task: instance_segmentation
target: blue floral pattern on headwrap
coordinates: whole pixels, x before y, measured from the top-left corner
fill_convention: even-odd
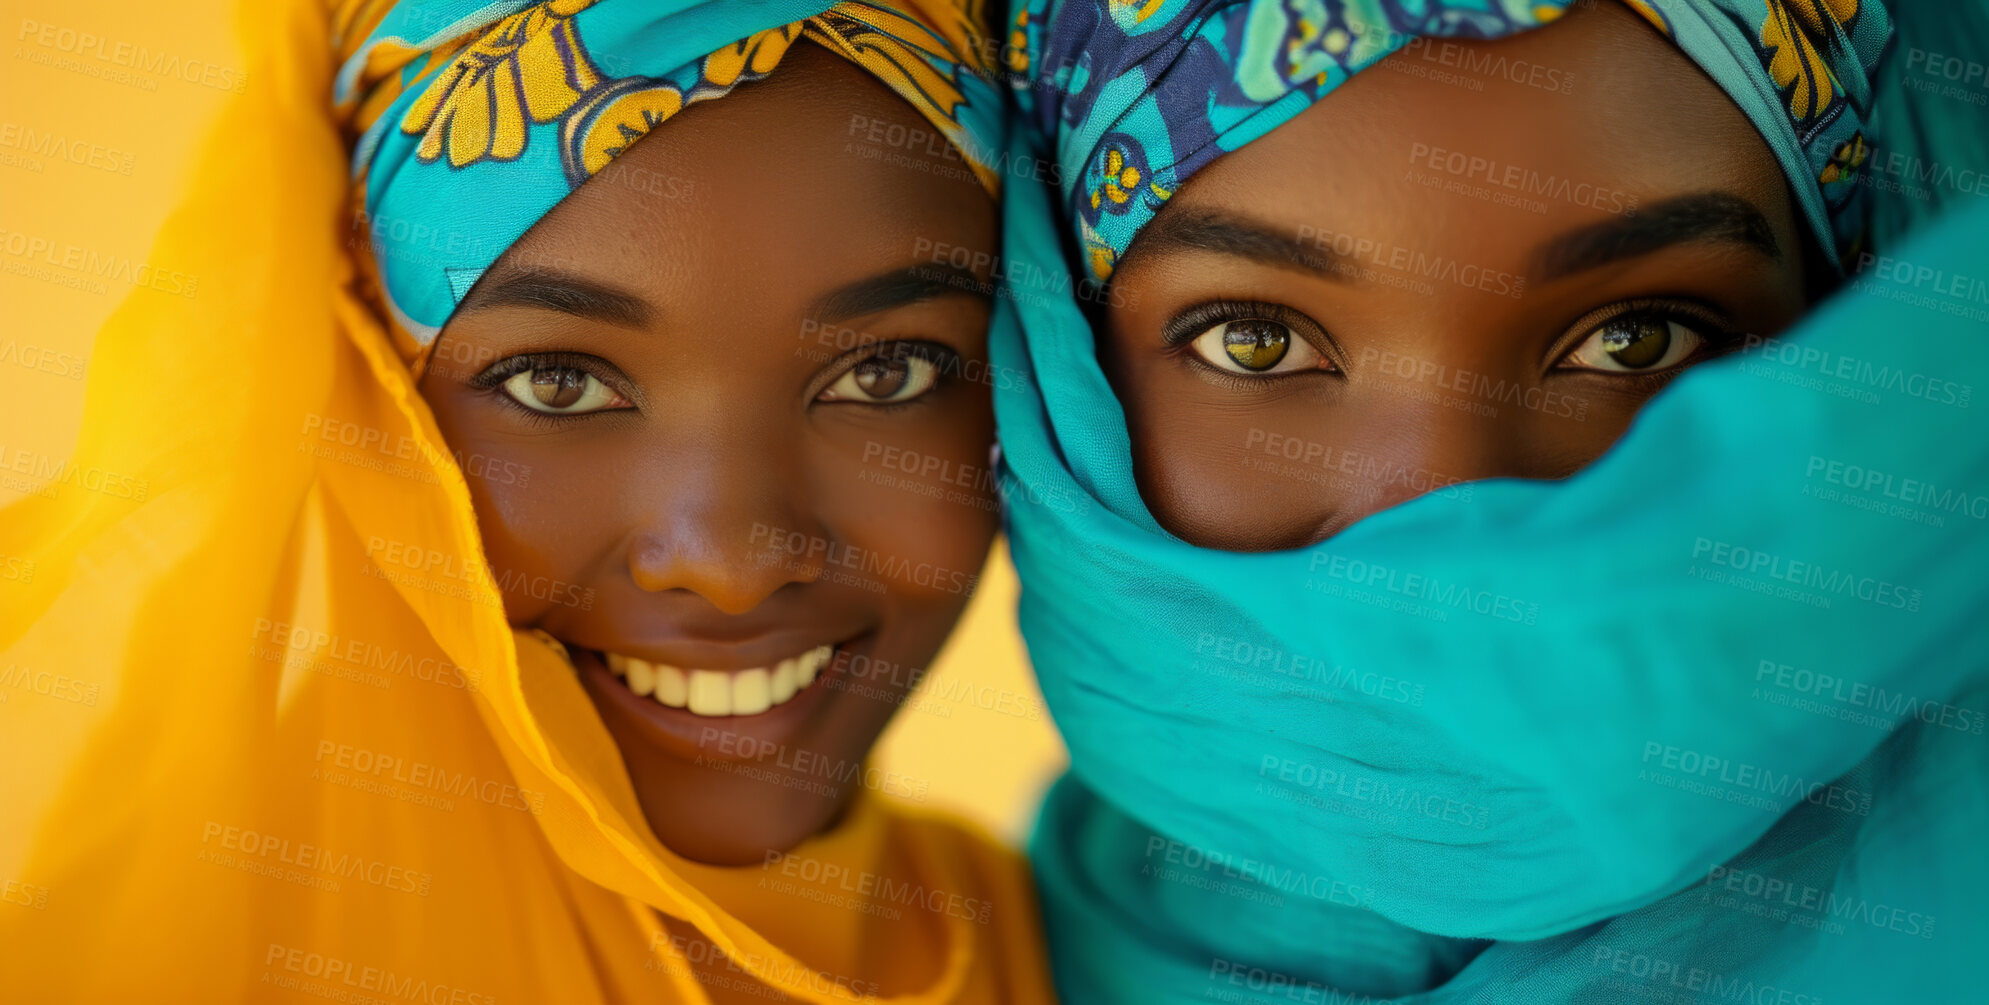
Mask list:
[[[1063,209],[1091,279],[1106,280],[1137,234],[1184,180],[1211,162],[1280,125],[1364,69],[1420,37],[1496,38],[1556,20],[1575,0],[1082,0],[1023,0],[1016,12],[1009,62],[1024,115],[1061,164]],[[1622,0],[1670,37],[1720,84],[1755,124],[1776,154],[1819,243],[1847,262],[1856,252],[1866,223],[1864,189],[1854,179],[1866,156],[1865,121],[1870,99],[1869,78],[1891,32],[1887,12],[1874,0]]]

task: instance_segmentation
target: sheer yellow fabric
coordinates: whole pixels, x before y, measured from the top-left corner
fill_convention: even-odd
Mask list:
[[[376,1001],[441,1003],[768,1000],[964,1003],[1049,1000],[1029,882],[1017,857],[958,824],[866,797],[840,826],[765,868],[717,869],[679,859],[649,834],[611,740],[565,664],[544,644],[510,629],[483,560],[467,489],[389,336],[360,297],[346,244],[344,155],[329,115],[328,13],[307,3],[176,4],[181,36],[120,29],[167,50],[204,29],[204,53],[232,53],[242,87],[193,89],[170,114],[199,136],[186,163],[153,163],[181,192],[145,257],[152,271],[198,281],[175,292],[155,278],[126,294],[90,344],[81,431],[61,462],[32,460],[36,488],[0,512],[0,694],[5,825],[0,825],[0,985],[11,1000]],[[78,124],[131,94],[94,80],[59,89],[35,114]],[[62,437],[52,413],[36,444]],[[45,292],[12,275],[10,289]]]

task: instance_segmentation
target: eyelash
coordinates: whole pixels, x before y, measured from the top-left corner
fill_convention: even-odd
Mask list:
[[[866,344],[851,350],[838,360],[836,366],[811,394],[811,401],[863,362],[878,358],[914,356],[923,359],[934,367],[935,375],[931,390],[905,401],[881,403],[854,401],[820,402],[825,405],[859,405],[871,410],[892,413],[919,405],[950,386],[959,375],[963,360],[955,350],[937,342],[909,339],[899,339]]]
[[[492,393],[495,398],[534,425],[544,428],[555,427],[573,421],[599,416],[600,412],[564,414],[542,412],[527,407],[501,391],[502,384],[519,373],[537,369],[573,369],[586,373],[610,387],[632,403],[637,399],[628,390],[629,382],[619,369],[599,357],[571,352],[523,353],[500,360],[466,382],[471,388]]]
[[[1191,307],[1170,321],[1160,335],[1171,356],[1184,357],[1207,377],[1231,389],[1258,390],[1279,381],[1310,376],[1322,372],[1341,373],[1344,369],[1338,349],[1321,326],[1301,312],[1282,304],[1257,301],[1213,301]],[[1303,371],[1255,376],[1245,376],[1228,372],[1207,363],[1189,349],[1195,339],[1213,327],[1228,322],[1252,319],[1270,320],[1285,326],[1296,337],[1304,339],[1334,367],[1332,371]]]
[[[1696,358],[1692,357],[1663,371],[1630,375],[1610,375],[1609,379],[1619,382],[1665,383],[1691,365],[1723,355],[1732,350],[1745,335],[1734,331],[1726,319],[1711,306],[1687,300],[1642,298],[1605,306],[1582,316],[1569,326],[1549,369],[1557,371],[1596,329],[1615,320],[1640,315],[1688,325],[1703,336],[1707,343],[1706,351]],[[1592,371],[1576,370],[1586,375],[1592,375]]]
[[[569,414],[548,413],[531,409],[501,391],[502,384],[517,374],[536,369],[570,368],[584,372],[605,383],[631,402],[637,399],[629,391],[627,378],[619,369],[599,357],[569,352],[525,353],[500,360],[466,382],[471,388],[489,393],[535,426],[549,428],[603,414],[598,412]],[[906,401],[885,403],[824,402],[831,405],[854,404],[885,412],[894,412],[917,405],[949,386],[958,376],[963,361],[956,351],[942,344],[920,340],[893,340],[868,344],[849,351],[814,394],[819,394],[860,363],[890,354],[919,356],[932,364],[936,372],[933,389]]]

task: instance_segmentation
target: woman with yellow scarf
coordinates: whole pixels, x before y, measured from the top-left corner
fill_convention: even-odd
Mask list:
[[[200,280],[195,296],[128,298],[93,343],[76,453],[0,522],[7,666],[69,683],[0,706],[7,772],[0,979],[17,1000],[426,1002],[753,1001],[952,1003],[1049,1000],[1034,904],[1022,862],[963,825],[903,807],[908,786],[864,757],[917,674],[934,655],[965,603],[994,529],[991,485],[957,473],[985,469],[991,426],[985,369],[1000,117],[975,4],[350,2],[331,12],[245,4],[238,27],[247,64],[150,256]],[[340,244],[342,206],[361,224]]]

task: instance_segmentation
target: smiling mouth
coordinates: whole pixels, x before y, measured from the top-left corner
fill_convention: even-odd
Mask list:
[[[715,670],[683,668],[615,653],[600,653],[606,665],[635,695],[650,698],[662,705],[686,710],[693,715],[708,717],[755,716],[787,702],[808,689],[832,660],[836,647],[826,643],[768,666],[741,670]]]

